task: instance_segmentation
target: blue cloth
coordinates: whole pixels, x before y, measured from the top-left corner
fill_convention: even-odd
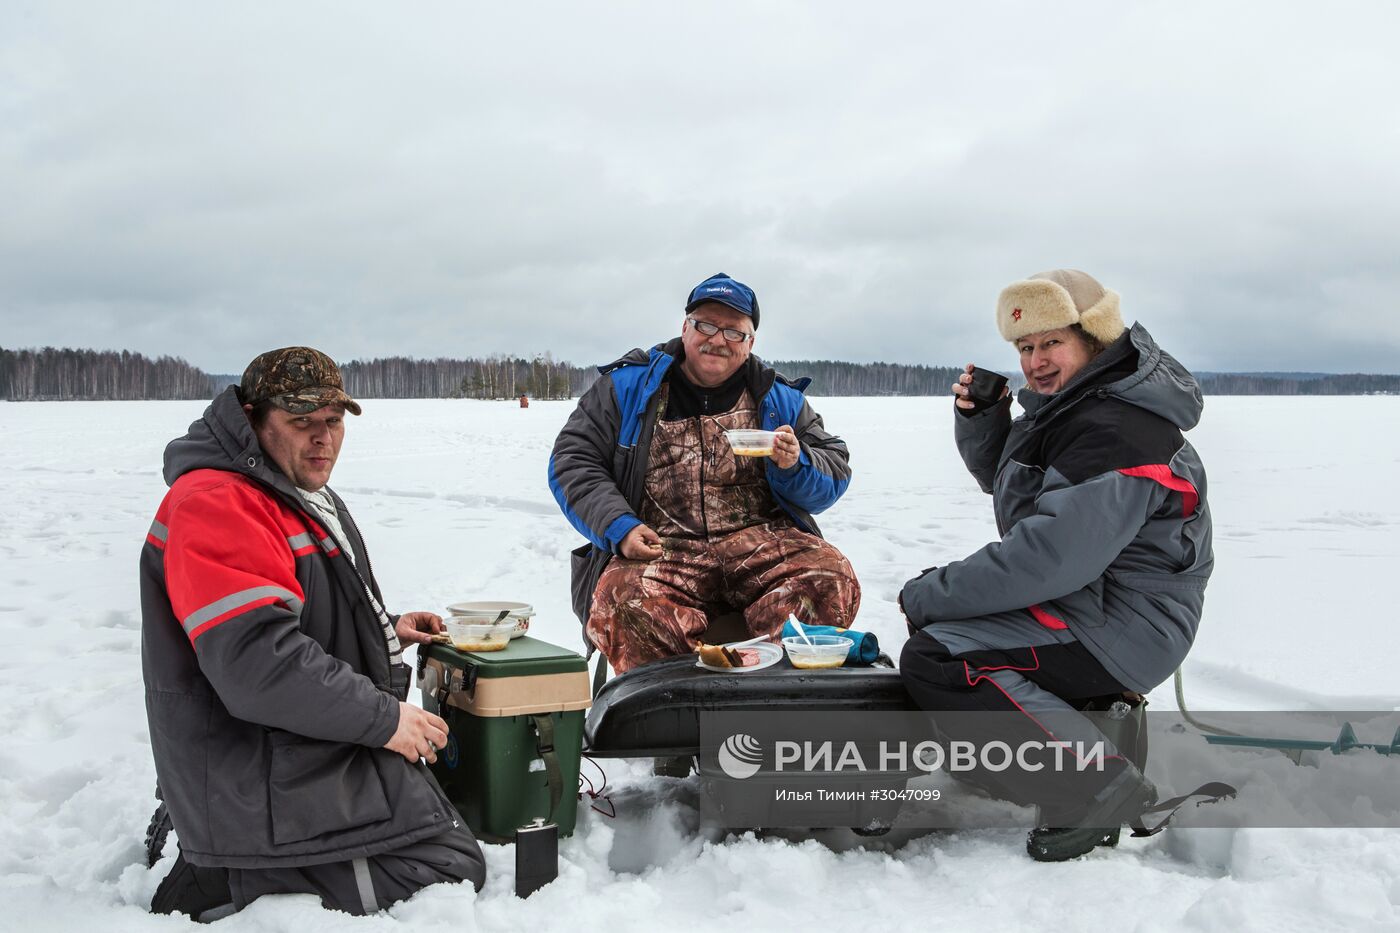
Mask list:
[[[802,624],[802,629],[808,636],[827,635],[849,637],[853,642],[847,657],[847,663],[855,665],[868,665],[874,662],[879,655],[880,651],[876,636],[871,633],[862,633],[835,626],[815,625]],[[785,623],[780,635],[784,638],[801,636],[790,620]]]

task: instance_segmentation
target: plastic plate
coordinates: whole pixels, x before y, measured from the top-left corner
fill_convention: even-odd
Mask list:
[[[759,643],[739,650],[756,650],[760,657],[759,663],[742,667],[722,667],[705,664],[697,658],[697,667],[719,673],[746,673],[763,669],[776,664],[783,656],[783,649],[778,645],[771,643]]]

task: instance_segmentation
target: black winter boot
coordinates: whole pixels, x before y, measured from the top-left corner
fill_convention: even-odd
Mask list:
[[[1077,814],[1064,814],[1062,818],[1048,817],[1053,825],[1032,830],[1027,839],[1027,853],[1037,861],[1063,861],[1079,857],[1099,846],[1116,847],[1124,823],[1141,815],[1143,811],[1157,801],[1157,790],[1131,762],[1126,762],[1123,770],[1114,778]]]
[[[197,921],[204,912],[233,903],[229,886],[227,869],[197,866],[186,861],[181,851],[169,873],[157,888],[151,904],[151,912],[157,914],[184,913]]]

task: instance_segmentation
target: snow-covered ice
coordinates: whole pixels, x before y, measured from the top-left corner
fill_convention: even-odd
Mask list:
[[[565,929],[579,933],[640,929],[781,930],[812,923],[830,929],[1378,930],[1400,928],[1400,829],[1177,829],[1062,865],[1037,864],[1025,857],[1021,830],[969,830],[862,840],[843,830],[715,840],[698,831],[693,783],[651,776],[648,762],[607,761],[616,819],[583,809],[577,834],[561,843],[560,879],[527,901],[514,899],[512,849],[486,845],[490,876],[483,893],[438,885],[377,918],[354,918],[323,911],[310,896],[267,898],[218,924],[226,930]],[[169,930],[188,921],[144,913],[170,857],[148,872],[140,845],[154,786],[142,699],[136,557],[162,491],[160,452],[205,407],[202,402],[0,404],[0,672],[0,723],[0,930]],[[1388,584],[1400,558],[1399,398],[1209,398],[1203,425],[1190,435],[1208,467],[1217,559],[1200,637],[1185,667],[1187,695],[1195,709],[1392,709],[1400,707],[1400,681],[1392,661],[1395,603]],[[567,556],[580,540],[559,514],[544,481],[547,451],[573,403],[432,401],[367,401],[363,418],[352,418],[334,484],[356,513],[391,607],[439,609],[461,599],[522,599],[537,606],[533,635],[578,647],[578,626],[568,609]],[[904,636],[894,599],[902,582],[921,568],[961,557],[994,536],[990,505],[956,459],[946,399],[815,399],[830,428],[850,442],[855,478],[846,498],[822,518],[823,530],[851,559],[865,586],[860,622],[896,655]],[[1400,763],[1374,757],[1345,763],[1394,784]],[[1157,710],[1175,708],[1169,683],[1151,697]]]

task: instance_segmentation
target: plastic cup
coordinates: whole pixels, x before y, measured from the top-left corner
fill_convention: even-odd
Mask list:
[[[444,624],[450,642],[458,651],[485,652],[502,650],[508,646],[515,623],[496,624],[479,624],[446,619]]]
[[[781,640],[793,667],[803,669],[812,669],[835,668],[844,665],[854,640],[846,636],[824,635],[808,635],[805,643],[802,637],[789,637]]]
[[[752,457],[770,457],[773,453],[776,432],[772,431],[747,429],[732,429],[725,432],[727,440],[736,456]]]

